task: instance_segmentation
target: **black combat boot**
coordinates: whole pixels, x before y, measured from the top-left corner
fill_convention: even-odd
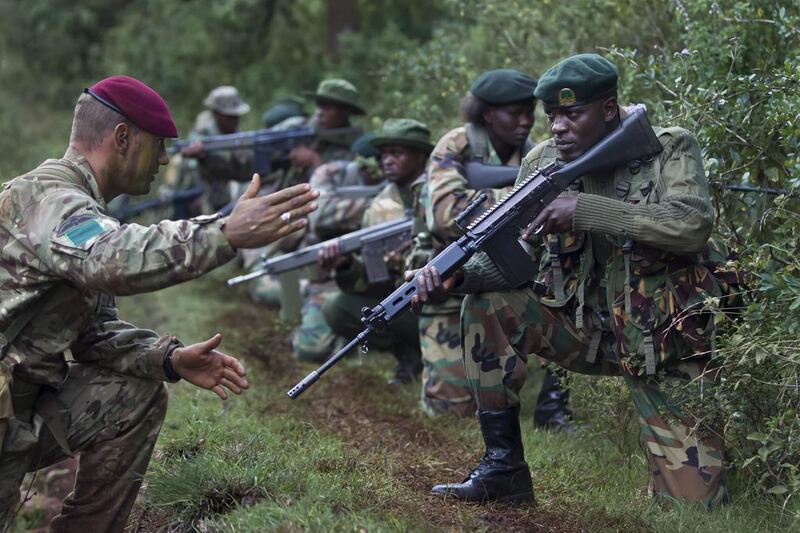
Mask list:
[[[396,360],[394,377],[388,380],[388,385],[400,385],[409,383],[419,376],[422,371],[422,367],[421,354],[419,350],[412,348],[406,348],[395,354]]]
[[[477,415],[486,447],[486,452],[477,467],[466,477],[462,483],[437,485],[433,487],[432,494],[452,497],[469,502],[478,502],[499,501],[511,503],[534,502],[534,496],[530,470],[525,461],[519,421],[519,406],[496,411],[478,411]]]
[[[534,427],[553,431],[569,433],[573,431],[571,411],[568,406],[569,390],[561,387],[559,376],[547,368],[546,374],[534,413]]]

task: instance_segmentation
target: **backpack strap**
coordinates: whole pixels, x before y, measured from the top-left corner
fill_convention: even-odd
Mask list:
[[[478,126],[470,122],[465,125],[466,134],[471,153],[471,160],[475,161],[476,160],[487,164],[489,160],[489,153],[487,141],[487,137],[483,132],[479,131]]]

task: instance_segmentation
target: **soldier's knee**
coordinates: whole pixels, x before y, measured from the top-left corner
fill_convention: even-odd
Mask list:
[[[331,328],[335,330],[334,325],[336,322],[337,311],[338,305],[339,295],[333,295],[325,300],[321,307],[321,311],[326,322]]]
[[[142,414],[143,417],[152,420],[163,421],[166,415],[169,395],[167,386],[164,382],[148,380],[143,380],[136,395],[136,399],[140,405],[146,406],[145,410]]]

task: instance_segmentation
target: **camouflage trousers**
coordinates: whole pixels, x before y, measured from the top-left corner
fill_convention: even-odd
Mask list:
[[[366,306],[372,307],[380,302],[380,298],[362,294],[348,293],[338,291],[326,298],[322,308],[325,319],[333,332],[349,341],[363,330],[361,309]],[[412,313],[408,312],[403,314],[385,328],[372,334],[369,338],[368,345],[382,351],[391,352],[397,359],[404,354],[411,352],[419,353],[419,334],[417,317]]]
[[[163,383],[124,375],[89,364],[72,364],[62,390],[58,393],[48,392],[47,404],[56,407],[48,416],[58,417],[67,446],[73,453],[80,453],[79,466],[73,491],[65,500],[60,514],[51,522],[51,531],[123,531],[145,473],[167,409],[167,389]],[[13,515],[20,500],[19,487],[26,473],[57,463],[67,457],[67,453],[58,443],[38,413],[23,416],[15,412],[15,417],[10,420],[0,456],[0,530]]]
[[[292,345],[295,356],[302,361],[320,362],[326,359],[336,348],[341,342],[341,337],[336,335],[326,321],[322,310],[326,300],[337,293],[336,283],[332,281],[321,283],[309,283],[305,290],[305,297],[303,302],[301,323],[294,331],[292,337]]]
[[[453,313],[429,314],[423,313],[419,318],[419,331],[423,366],[421,400],[424,412],[432,416],[438,413],[448,412],[461,416],[474,416],[476,406],[465,373],[461,350],[460,333],[460,320],[459,311]]]
[[[599,327],[599,321],[589,319],[585,329],[577,329],[571,316],[562,310],[542,304],[538,295],[532,289],[469,295],[462,306],[462,341],[467,378],[480,410],[497,410],[519,405],[519,393],[526,379],[528,357],[535,355],[575,372],[599,375],[623,375],[613,351],[613,334],[606,332],[600,345],[595,363],[587,362],[587,355],[593,334]],[[707,413],[690,412],[684,408],[691,402],[714,397],[712,391],[717,375],[704,369],[701,363],[682,362],[661,379],[625,376],[637,411],[647,451],[651,474],[649,486],[650,494],[668,501],[701,502],[710,508],[727,501],[727,493],[723,482],[722,445],[719,432],[699,422]]]

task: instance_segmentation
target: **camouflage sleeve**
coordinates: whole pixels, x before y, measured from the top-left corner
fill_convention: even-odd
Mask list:
[[[431,154],[428,174],[429,202],[426,209],[426,221],[428,229],[443,242],[451,242],[459,238],[462,233],[455,224],[455,218],[478,196],[479,191],[469,189],[465,173],[465,159],[463,154],[468,142],[464,128],[457,128],[444,135],[439,141]]]
[[[160,381],[166,379],[163,369],[163,360],[166,354],[173,349],[182,345],[174,336],[159,336],[151,330],[141,329],[119,319],[114,300],[112,296],[102,296],[97,310],[92,318],[79,334],[78,338],[70,347],[74,359],[79,362],[91,362],[103,367],[122,373]]]
[[[195,278],[227,262],[236,255],[222,233],[222,221],[213,217],[199,217],[191,220],[173,221],[166,220],[154,225],[120,224],[117,220],[104,214],[88,195],[69,191],[51,195],[26,209],[24,220],[33,221],[24,231],[48,274],[56,278],[66,279],[79,286],[114,295],[128,295],[156,290]]]
[[[313,188],[321,193],[316,202],[318,206],[317,210],[309,214],[309,221],[313,232],[321,238],[326,239],[342,234],[357,230],[360,226],[362,215],[370,200],[366,199],[345,199],[336,195],[336,188],[344,185],[344,175],[346,171],[346,163],[337,161],[324,164],[317,168],[312,175],[309,182]]]
[[[657,203],[631,204],[615,199],[588,194],[579,193],[573,221],[573,229],[577,231],[593,230],[630,239],[668,251],[680,253],[694,253],[702,250],[713,228],[715,214],[710,198],[699,146],[693,135],[686,131],[676,129],[672,134],[661,136],[665,148],[659,159],[661,168],[659,181],[656,185]]]

